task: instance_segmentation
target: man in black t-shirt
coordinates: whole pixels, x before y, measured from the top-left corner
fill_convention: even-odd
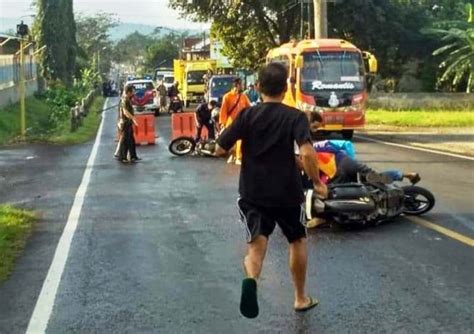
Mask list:
[[[213,100],[208,103],[203,103],[198,106],[196,110],[197,132],[196,138],[196,142],[200,141],[201,137],[202,129],[205,126],[208,131],[208,139],[215,139],[214,128],[212,121],[212,111],[217,105],[216,101]]]
[[[317,193],[323,196],[327,196],[327,188],[320,180],[316,156],[312,145],[308,119],[304,113],[281,103],[287,89],[287,70],[282,64],[272,63],[261,70],[259,74],[261,95],[263,100],[262,104],[243,110],[235,120],[218,139],[217,155],[225,155],[233,146],[237,140],[242,140],[243,158],[239,186],[240,197],[238,201],[239,212],[247,234],[248,248],[244,263],[247,278],[243,279],[240,309],[244,316],[251,318],[258,316],[257,285],[266,251],[269,238],[277,223],[290,243],[290,268],[294,283],[295,293],[294,310],[299,311],[306,311],[317,305],[318,301],[305,294],[306,265],[307,260],[305,214],[302,205],[304,198],[300,174],[297,168],[294,152],[294,142],[299,146],[300,154],[305,171],[312,179]]]

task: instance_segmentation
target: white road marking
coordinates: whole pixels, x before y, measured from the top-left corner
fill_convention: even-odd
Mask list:
[[[383,144],[391,146],[399,147],[404,148],[421,151],[437,154],[442,155],[458,158],[467,160],[474,161],[474,157],[471,157],[463,155],[435,150],[413,146],[401,144],[396,143],[388,142],[381,140],[367,137],[365,136],[357,135],[353,137],[355,137],[364,140]]]
[[[76,193],[72,207],[70,211],[68,219],[56,249],[54,257],[43,285],[28,326],[26,333],[45,333],[54,305],[57,292],[69,253],[72,240],[77,227],[83,205],[98,149],[100,144],[106,110],[103,115],[92,150],[90,155],[79,187]],[[103,110],[108,103],[108,99],[106,99]]]

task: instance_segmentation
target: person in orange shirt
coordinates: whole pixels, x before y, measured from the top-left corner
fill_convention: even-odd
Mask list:
[[[251,104],[246,94],[243,93],[242,86],[242,82],[240,78],[236,78],[234,81],[234,88],[230,91],[224,95],[220,111],[219,118],[219,122],[222,128],[227,128],[233,122],[241,111],[251,106]],[[241,148],[241,141],[239,140],[236,144],[235,150],[235,154],[231,154],[229,158],[228,163],[232,163],[234,162],[239,165],[241,164],[242,155]]]

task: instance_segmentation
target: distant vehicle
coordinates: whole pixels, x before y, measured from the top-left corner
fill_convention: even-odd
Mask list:
[[[208,85],[207,94],[206,98],[207,102],[212,101],[216,101],[219,107],[221,105],[222,101],[224,95],[232,89],[235,76],[231,75],[215,75],[211,77]]]
[[[191,102],[203,102],[205,99],[205,81],[204,77],[209,70],[215,73],[216,71],[217,64],[216,60],[209,59],[197,60],[189,60],[174,59],[174,72],[175,80],[179,82],[179,86],[182,94],[184,104],[187,108]]]
[[[130,85],[134,87],[135,93],[131,101],[135,112],[152,112],[157,116],[159,112],[159,106],[156,100],[156,91],[152,80],[133,80],[126,82],[126,86]]]
[[[173,74],[165,74],[162,80],[164,85],[168,90],[174,83],[175,79]]]
[[[377,61],[374,55],[368,52],[363,52],[354,45],[346,41],[338,39],[320,39],[286,43],[277,48],[270,50],[267,56],[267,63],[277,62],[283,64],[287,67],[289,75],[288,79],[290,84],[284,98],[283,103],[308,113],[317,112],[323,116],[323,124],[318,131],[323,133],[340,132],[345,140],[351,140],[355,129],[363,128],[365,124],[366,104],[368,96],[367,89],[367,76],[374,76],[377,71]]]
[[[165,76],[173,76],[173,70],[168,68],[159,68],[155,73],[155,80],[156,82],[163,81]]]

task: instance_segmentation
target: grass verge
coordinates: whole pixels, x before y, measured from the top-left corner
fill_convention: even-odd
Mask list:
[[[33,96],[27,98],[25,102],[26,106],[26,119],[28,138],[36,138],[44,134],[49,128],[49,116],[51,112],[50,106],[42,99]],[[10,142],[19,139],[20,131],[20,103],[16,103],[0,109],[0,145],[9,143]]]
[[[93,138],[96,133],[100,123],[101,119],[101,111],[102,111],[105,99],[101,96],[97,96],[94,100],[92,104],[89,112],[87,116],[83,120],[83,124],[74,132],[70,132],[70,124],[69,120],[63,123],[58,129],[55,134],[49,137],[48,141],[55,144],[76,144],[85,142]]]
[[[24,210],[19,210],[7,205],[0,205],[0,282],[6,279],[11,272],[13,268],[15,260],[23,249],[27,239],[31,232],[33,223],[35,220],[35,215],[31,212]]]
[[[85,142],[94,137],[101,120],[101,112],[105,99],[101,96],[96,97],[93,102],[87,117],[84,118],[82,126],[74,132],[70,132],[70,119],[64,120],[56,129],[52,130],[49,118],[51,113],[51,109],[44,99],[38,98],[33,96],[26,99],[26,113],[27,135],[27,141],[32,142],[47,142],[57,144],[76,144]],[[17,103],[0,109],[0,145],[4,145],[19,140],[20,126],[20,108],[19,103]]]
[[[375,110],[369,109],[366,115],[367,125],[385,125],[407,127],[470,127],[474,126],[474,112],[470,111],[399,111]]]

